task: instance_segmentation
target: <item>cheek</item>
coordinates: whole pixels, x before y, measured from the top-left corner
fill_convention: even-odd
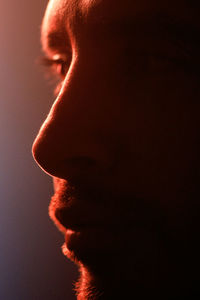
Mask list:
[[[120,133],[123,138],[124,144],[121,148],[121,156],[116,165],[116,173],[120,179],[120,183],[125,189],[138,196],[161,197],[169,198],[169,195],[179,193],[187,181],[186,178],[190,177],[195,166],[199,165],[199,149],[198,145],[200,128],[198,112],[199,110],[199,105],[196,100],[197,95],[188,90],[182,91],[177,83],[176,88],[173,86],[167,89],[167,86],[157,89],[152,92],[152,86],[145,92],[141,87],[141,92],[132,96],[132,105],[129,101],[129,109],[124,108],[121,115],[120,128]]]

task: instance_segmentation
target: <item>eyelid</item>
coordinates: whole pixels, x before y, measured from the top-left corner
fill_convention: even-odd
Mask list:
[[[59,53],[55,54],[51,57],[43,55],[39,60],[39,64],[46,67],[50,69],[50,73],[51,73],[56,76],[58,76],[62,79],[64,79],[69,69],[71,63],[72,57],[72,55],[70,54],[62,54]]]
[[[47,68],[46,77],[50,84],[56,86],[54,90],[54,96],[57,96],[63,83],[63,81],[67,74],[71,63],[71,55],[61,54],[56,54],[51,57],[50,57],[46,55],[40,56],[37,61],[38,64]]]
[[[44,55],[40,57],[39,56],[38,63],[43,66],[50,67],[54,65],[58,64],[62,62],[67,62],[69,60],[67,56],[65,55],[56,54],[51,57],[53,58],[47,57],[49,56]]]

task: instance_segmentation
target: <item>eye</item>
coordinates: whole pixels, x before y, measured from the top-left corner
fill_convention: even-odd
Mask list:
[[[61,55],[62,54],[57,54],[52,57],[53,58],[46,57],[42,57],[40,60],[41,64],[49,68],[51,73],[55,74],[53,75],[58,75],[61,80],[63,80],[66,76],[70,66],[71,62],[71,56]]]
[[[46,76],[45,76],[48,81],[51,85],[56,86],[56,88],[54,88],[54,96],[58,95],[61,88],[64,80],[68,72],[71,62],[71,55],[65,55],[57,54],[50,58],[46,56],[40,57],[38,61],[40,65],[45,66],[47,69]]]
[[[62,79],[65,78],[68,71],[70,65],[70,61],[67,57],[56,55],[55,55],[52,60],[52,67],[54,67],[56,72]]]

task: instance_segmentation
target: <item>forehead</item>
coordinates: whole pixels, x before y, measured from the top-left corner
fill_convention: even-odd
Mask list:
[[[115,24],[130,20],[136,23],[142,20],[152,19],[158,15],[167,15],[177,19],[179,22],[183,21],[187,23],[191,23],[199,27],[198,9],[200,5],[196,4],[194,0],[189,1],[187,0],[163,0],[161,1],[155,0],[91,0],[50,0],[47,7],[42,26],[42,42],[44,50],[48,51],[49,39],[51,35],[61,40],[63,39],[63,35],[68,28],[80,27],[84,24],[91,25],[102,24],[107,22]]]

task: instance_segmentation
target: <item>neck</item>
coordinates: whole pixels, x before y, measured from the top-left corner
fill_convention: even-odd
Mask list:
[[[78,300],[103,300],[119,298],[120,299],[130,299],[130,297],[137,299],[147,299],[151,296],[155,299],[170,299],[171,295],[183,296],[188,295],[188,296],[199,293],[198,289],[199,284],[198,280],[197,269],[192,261],[190,266],[183,265],[184,257],[179,250],[179,262],[177,256],[171,257],[169,261],[165,256],[161,258],[155,250],[154,255],[150,255],[146,261],[145,260],[143,255],[135,260],[126,252],[124,256],[114,253],[106,256],[102,255],[97,255],[87,264],[80,263],[79,267],[80,271],[80,278],[76,286]],[[160,260],[156,259],[158,256]]]
[[[80,272],[80,277],[78,283],[76,284],[77,296],[77,300],[86,300],[93,299],[91,300],[104,299],[113,299],[117,298],[124,299],[129,299],[131,295],[138,295],[142,293],[144,298],[145,294],[146,295],[152,294],[152,289],[155,289],[154,275],[155,269],[154,271],[155,265],[150,263],[148,267],[145,268],[145,273],[130,259],[127,253],[123,260],[120,255],[113,254],[108,256],[108,258],[96,256],[91,264],[87,265],[79,264]]]

